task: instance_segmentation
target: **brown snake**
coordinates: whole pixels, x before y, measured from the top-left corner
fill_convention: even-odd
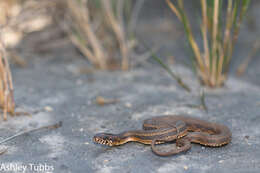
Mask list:
[[[128,142],[133,141],[151,145],[152,151],[156,154],[160,156],[168,156],[186,151],[191,148],[191,142],[200,144],[206,146],[215,147],[219,147],[228,144],[231,140],[231,133],[228,127],[216,123],[212,123],[204,120],[187,116],[173,115],[175,116],[161,116],[153,117],[144,121],[143,126],[143,130],[126,131],[119,134],[103,133],[96,134],[93,139],[95,143],[111,146],[116,146],[124,144]],[[167,143],[171,141],[176,141],[176,148],[168,152],[161,152],[156,149],[155,144]]]

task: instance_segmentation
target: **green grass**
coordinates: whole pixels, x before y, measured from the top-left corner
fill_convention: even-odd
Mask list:
[[[228,71],[233,52],[234,46],[238,38],[240,27],[250,3],[250,0],[231,0],[227,1],[227,6],[225,9],[224,5],[226,1],[220,0],[200,0],[201,12],[201,17],[202,21],[200,26],[203,43],[203,49],[201,50],[198,45],[193,35],[189,20],[186,14],[184,7],[183,0],[178,0],[173,2],[169,0],[166,1],[171,10],[175,13],[179,20],[183,23],[185,32],[187,36],[189,44],[195,58],[195,65],[196,71],[202,83],[208,86],[213,87],[217,87],[222,86],[226,79],[228,75]]]

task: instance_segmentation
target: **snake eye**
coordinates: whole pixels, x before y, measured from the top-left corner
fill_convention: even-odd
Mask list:
[[[110,146],[119,145],[117,144],[121,142],[120,141],[119,137],[116,137],[118,136],[113,134],[107,133],[98,133],[100,134],[96,134],[93,139],[93,141],[99,144]]]

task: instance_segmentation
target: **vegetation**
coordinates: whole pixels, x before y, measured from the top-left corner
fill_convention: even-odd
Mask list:
[[[2,14],[0,16],[0,108],[3,108],[0,112],[0,117],[5,120],[7,119],[7,113],[14,114],[15,103],[14,102],[13,95],[13,91],[12,76],[10,71],[9,64],[6,51],[5,46],[2,39],[2,34],[3,28],[6,24],[8,20],[8,15],[9,17],[11,12],[10,10],[15,1],[13,0],[9,0],[11,1],[1,1],[0,4],[0,9]]]
[[[2,43],[0,43],[0,106],[3,110],[3,119],[6,120],[7,118],[7,113],[14,114],[15,103],[14,102],[13,95],[13,91],[12,76],[10,70],[8,61],[6,56],[6,52],[4,47]]]
[[[178,0],[175,4],[169,0],[166,1],[171,10],[175,13],[179,20],[183,23],[186,35],[187,35],[188,41],[194,56],[193,60],[198,74],[203,84],[212,87],[217,87],[222,86],[227,77],[229,66],[231,59],[234,46],[237,40],[241,24],[245,16],[247,10],[251,0],[228,0],[227,3],[226,13],[223,12],[224,5],[223,0],[200,0],[201,8],[201,17],[202,21],[201,25],[201,29],[203,44],[203,51],[201,51],[198,44],[194,38],[189,20],[185,12],[184,7],[183,0]]]
[[[134,3],[130,1],[115,0],[48,0],[40,2],[33,0],[10,0],[0,2],[0,9],[3,13],[0,16],[0,83],[0,106],[2,109],[3,119],[7,119],[7,113],[14,114],[15,103],[13,97],[13,91],[12,76],[10,70],[7,56],[11,54],[10,49],[6,52],[6,46],[10,48],[6,41],[11,40],[3,37],[2,33],[6,33],[14,28],[13,32],[22,37],[27,33],[39,30],[51,22],[53,15],[59,25],[68,36],[70,40],[91,63],[96,67],[103,70],[109,70],[118,69],[127,70],[132,66],[144,60],[151,55],[165,69],[169,72],[171,76],[177,80],[178,84],[188,91],[191,89],[159,59],[153,54],[154,50],[139,56],[135,51],[138,43],[133,34],[136,26],[138,15],[145,0],[139,0]],[[193,55],[194,63],[199,77],[204,84],[211,87],[217,87],[222,85],[226,80],[234,46],[238,38],[240,27],[251,0],[230,0],[226,1],[220,0],[200,0],[201,12],[201,23],[200,27],[203,43],[203,48],[202,50],[194,38],[189,20],[185,12],[183,0],[178,0],[174,1],[166,0],[169,7],[183,24]],[[27,22],[35,19],[37,15],[41,18],[40,22]],[[49,13],[48,9],[55,9],[54,13]],[[20,40],[13,42],[18,44]],[[11,42],[11,47],[15,45]]]
[[[130,1],[114,0],[94,0],[96,1],[80,0],[75,1],[67,0],[63,0],[57,7],[63,7],[64,13],[64,19],[62,24],[60,25],[68,35],[71,41],[92,64],[97,68],[104,70],[108,70],[121,68],[123,70],[128,70],[132,62],[130,62],[130,57],[134,57],[134,49],[138,43],[132,38],[133,28],[135,27],[137,15],[142,5],[143,0],[137,2],[135,7],[132,8],[132,5]],[[56,20],[60,22],[60,19]]]

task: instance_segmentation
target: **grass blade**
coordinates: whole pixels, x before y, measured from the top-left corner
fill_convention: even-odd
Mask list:
[[[162,62],[160,58],[157,57],[155,53],[151,50],[149,48],[145,43],[144,41],[141,41],[144,47],[151,52],[151,56],[156,62],[160,64],[162,68],[163,68],[168,72],[171,77],[175,79],[180,86],[188,92],[191,92],[191,89],[183,82],[181,78],[172,71],[166,64]]]
[[[187,91],[189,92],[191,91],[190,89],[187,85],[183,83],[182,79],[171,70],[167,65],[162,62],[160,58],[159,58],[154,54],[151,55],[153,59],[161,65],[161,67],[165,69],[170,75],[172,77],[176,80],[179,85]]]

